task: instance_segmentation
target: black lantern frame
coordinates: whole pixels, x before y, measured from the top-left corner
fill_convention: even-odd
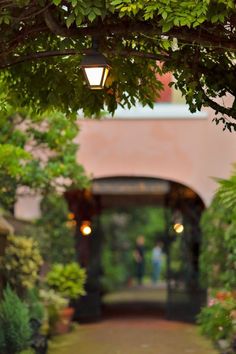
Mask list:
[[[99,47],[99,41],[98,37],[92,37],[92,46],[91,53],[86,55],[82,58],[81,65],[80,65],[83,71],[87,84],[88,85],[90,89],[103,89],[110,70],[110,66],[107,62],[107,60],[105,56],[99,53],[98,49]]]

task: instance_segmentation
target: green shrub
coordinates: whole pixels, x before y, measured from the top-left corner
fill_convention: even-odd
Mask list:
[[[80,296],[85,295],[85,291],[84,289],[86,278],[86,273],[84,269],[80,267],[77,263],[73,262],[65,265],[61,264],[53,264],[51,271],[47,275],[47,282],[49,286],[64,297],[68,299],[76,299]]]
[[[28,307],[31,319],[35,319],[41,322],[43,321],[45,313],[44,306],[40,299],[40,297],[38,293],[38,290],[34,288],[35,289],[29,289],[26,294],[25,299],[25,301]]]
[[[201,333],[206,336],[213,341],[216,342],[221,339],[230,339],[233,333],[234,327],[233,320],[231,316],[231,312],[233,308],[231,301],[227,301],[223,303],[219,301],[211,306],[205,307],[203,308],[198,316],[198,323],[200,326]]]
[[[202,234],[203,234],[202,246],[200,258],[201,277],[203,285],[207,286],[214,289],[221,288],[221,289],[234,290],[236,287],[236,279],[235,275],[236,269],[236,221],[236,208],[229,208],[224,204],[217,193],[210,206],[203,214],[201,221]]]
[[[31,239],[24,237],[20,236],[16,236],[10,235],[7,239],[7,245],[4,256],[1,258],[0,268],[11,287],[19,293],[17,294],[22,294],[25,290],[33,288],[39,276],[39,270],[42,263],[42,259],[39,250],[37,242]]]
[[[231,180],[220,181],[221,186],[217,192],[210,206],[202,215],[201,224],[203,238],[200,259],[200,267],[202,284],[210,288],[213,296],[213,305],[202,309],[198,319],[202,333],[211,339],[215,342],[225,338],[230,343],[235,335],[235,331],[236,319],[235,315],[236,309],[235,291],[236,287],[236,279],[235,275],[236,269],[236,225],[235,184],[235,176],[232,176]]]
[[[23,350],[28,349],[30,344],[31,332],[29,320],[30,320],[29,312],[27,307],[11,289],[12,288],[8,287],[4,291],[3,295],[3,299],[0,304],[0,354],[15,354],[19,353]]]

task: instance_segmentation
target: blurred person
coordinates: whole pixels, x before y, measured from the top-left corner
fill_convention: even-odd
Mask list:
[[[144,236],[140,235],[136,240],[136,246],[134,251],[135,269],[137,281],[139,285],[142,285],[144,273],[145,273],[145,240]]]
[[[162,259],[162,243],[159,241],[158,240],[155,246],[152,251],[152,280],[155,285],[159,280],[160,278],[161,267]]]

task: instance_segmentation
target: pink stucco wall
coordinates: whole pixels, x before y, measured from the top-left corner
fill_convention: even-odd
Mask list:
[[[140,176],[155,177],[172,180],[186,185],[196,191],[208,206],[211,200],[217,185],[211,177],[228,177],[232,169],[232,165],[236,160],[236,138],[235,133],[223,132],[221,127],[211,123],[213,113],[209,113],[209,119],[147,120],[143,119],[135,120],[116,120],[112,119],[99,121],[91,120],[79,120],[81,131],[77,140],[80,145],[80,149],[78,153],[78,161],[84,165],[87,172],[95,178],[99,177],[122,176]]]

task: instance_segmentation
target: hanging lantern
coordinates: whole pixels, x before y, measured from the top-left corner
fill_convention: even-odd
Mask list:
[[[98,48],[98,39],[96,38],[92,38],[92,50],[91,54],[84,55],[81,62],[81,67],[83,71],[86,81],[90,89],[103,89],[110,70],[110,68],[109,64],[108,64],[105,56],[99,53]]]
[[[110,67],[107,62],[105,56],[97,52],[94,52],[94,54],[84,56],[81,63],[81,67],[84,73],[85,78],[87,83],[91,90],[92,89],[103,89],[108,75],[109,73]]]

